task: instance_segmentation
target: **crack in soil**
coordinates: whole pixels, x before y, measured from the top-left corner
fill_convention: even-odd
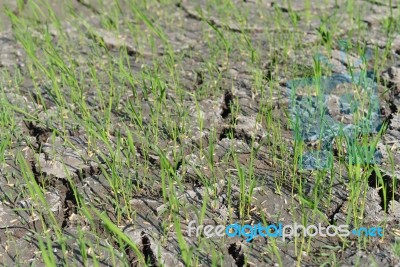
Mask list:
[[[63,196],[64,194],[63,200],[64,198],[63,204],[62,202],[63,219],[61,227],[65,228],[70,225],[70,223],[69,219],[72,214],[77,213],[77,208],[78,204],[74,192],[71,187],[70,182],[63,179],[61,180],[64,189]]]
[[[51,129],[47,128],[43,128],[34,124],[33,122],[28,122],[24,121],[24,123],[28,130],[30,135],[33,137],[35,137],[38,144],[38,146],[39,150],[43,143],[45,143],[50,136],[51,132],[52,132]]]
[[[67,227],[70,223],[69,222],[69,218],[73,213],[77,213],[77,208],[78,204],[73,190],[72,189],[69,181],[65,179],[58,179],[56,176],[55,179],[49,179],[50,177],[43,178],[44,173],[37,169],[35,162],[31,162],[31,166],[32,172],[37,183],[47,188],[52,187],[56,189],[60,195],[62,208],[60,216],[58,217],[61,222],[61,227],[63,228]]]
[[[145,255],[145,260],[149,267],[156,267],[157,265],[157,260],[151,248],[151,242],[147,235],[142,231],[141,233],[142,237],[143,251],[144,257]]]
[[[235,262],[238,267],[244,267],[245,265],[245,263],[244,254],[239,252],[241,251],[241,245],[237,245],[237,243],[234,243],[230,245],[228,249],[229,254],[232,256],[235,261]],[[246,265],[246,266],[250,266],[248,265]]]
[[[151,243],[150,239],[143,230],[140,235],[141,235],[142,251],[146,264],[146,266],[153,267],[157,267],[157,258],[151,248]],[[125,252],[128,258],[131,267],[136,267],[137,265],[137,256],[133,249],[132,249],[129,245],[125,247]]]
[[[330,225],[334,225],[335,223],[335,216],[341,212],[341,210],[343,207],[345,203],[345,200],[342,200],[342,201],[336,208],[328,218],[329,222]]]
[[[90,4],[83,0],[76,0],[78,4],[82,5],[83,6],[91,11],[97,15],[99,15],[102,13],[99,11]],[[26,1],[28,0],[24,0]]]
[[[223,119],[226,119],[232,112],[232,106],[231,106],[233,102],[233,97],[232,92],[228,91],[226,91],[224,97],[224,101],[222,107],[221,106],[222,110],[221,115]]]
[[[201,16],[190,10],[181,2],[180,2],[175,5],[186,13],[188,18],[194,19],[200,21],[205,21],[209,24],[215,27],[220,28],[224,28],[230,31],[238,33],[247,32],[256,33],[260,33],[264,32],[264,29],[255,27],[251,28],[236,28],[226,25],[224,25],[218,21],[212,18],[206,18]]]
[[[383,184],[381,184],[379,180],[380,180],[377,176],[375,171],[373,171],[368,179],[368,183],[371,188],[377,188],[377,185],[379,185],[378,193],[380,197],[381,200],[379,204],[383,211],[384,211],[389,214],[389,202],[393,196],[394,200],[398,200],[399,198],[399,194],[396,189],[392,187],[397,185],[393,185],[393,179],[392,177],[388,175],[384,175],[382,176],[382,180]]]

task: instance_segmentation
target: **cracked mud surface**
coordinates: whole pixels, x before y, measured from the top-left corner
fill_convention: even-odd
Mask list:
[[[0,261],[5,266],[45,265],[39,252],[41,233],[51,231],[52,215],[59,226],[66,241],[66,256],[54,239],[53,251],[59,265],[141,266],[134,251],[129,246],[119,247],[118,240],[108,232],[101,219],[92,214],[92,222],[81,212],[80,200],[93,206],[108,216],[143,254],[149,266],[185,266],[170,211],[172,203],[163,197],[163,165],[167,163],[179,182],[180,188],[166,187],[175,194],[179,206],[180,227],[188,245],[198,248],[198,265],[210,266],[216,262],[210,247],[223,256],[217,260],[220,266],[273,266],[278,262],[272,246],[276,246],[283,266],[295,266],[301,250],[301,266],[318,266],[329,261],[330,264],[332,252],[340,266],[395,266],[400,263],[391,246],[399,240],[400,192],[396,185],[400,176],[400,37],[390,38],[382,31],[382,22],[389,17],[388,1],[355,1],[366,15],[358,26],[342,9],[345,1],[310,1],[308,9],[300,0],[288,6],[286,1],[232,1],[228,9],[209,4],[207,1],[176,1],[164,5],[153,1],[145,10],[151,18],[147,24],[139,19],[140,13],[126,12],[125,17],[112,23],[118,25],[118,34],[104,25],[104,18],[111,20],[107,8],[115,8],[115,1],[100,6],[94,0],[60,1],[64,3],[53,7],[60,25],[53,24],[48,16],[35,16],[26,3],[19,8],[13,1],[2,1],[17,16],[35,21],[35,26],[26,28],[26,33],[39,40],[49,38],[56,49],[63,52],[60,57],[82,75],[79,81],[84,95],[84,109],[77,104],[69,84],[32,74],[32,62],[14,27],[6,14],[0,14],[0,70],[2,102],[14,107],[12,127],[6,116],[0,121],[0,131],[10,135],[0,135],[0,143],[12,139],[4,148],[1,146],[2,160],[0,165]],[[318,178],[314,171],[291,173],[295,152],[287,113],[289,105],[287,82],[312,72],[314,46],[326,40],[318,14],[333,14],[340,23],[334,38],[335,42],[362,27],[368,34],[352,36],[354,42],[365,43],[367,47],[386,57],[382,70],[373,77],[379,95],[380,119],[389,125],[376,144],[382,158],[377,166],[382,176],[374,171],[364,176],[367,186],[358,195],[365,196],[356,205],[364,206],[363,226],[385,225],[385,238],[367,239],[361,247],[357,238],[344,241],[337,237],[314,237],[306,254],[294,238],[275,241],[262,237],[247,243],[243,237],[198,239],[187,234],[188,221],[199,219],[199,212],[206,203],[203,224],[218,225],[243,220],[247,223],[267,222],[288,224],[301,220],[306,224],[356,224],[349,207],[353,205],[347,184],[352,179],[335,154],[333,172]],[[252,174],[256,182],[248,215],[242,217],[239,211],[242,189],[239,187],[239,171],[231,155],[234,150],[237,162],[243,166],[254,165]],[[329,58],[333,73],[340,74],[361,57],[354,50],[344,62],[340,55],[340,49],[334,42]],[[229,47],[229,56],[219,51],[224,51],[224,41],[249,45],[257,51],[259,61],[253,63],[250,52],[236,46]],[[108,74],[107,68],[120,70],[118,64],[128,65],[136,82]],[[337,121],[353,120],[340,114],[335,96],[327,100],[328,110]],[[44,203],[22,193],[31,190],[29,178],[44,190]],[[164,104],[156,121],[153,116],[160,95],[152,88],[159,86],[164,89]],[[291,21],[293,16],[299,16],[296,24],[278,25],[270,22],[271,15],[280,14],[282,21]],[[45,66],[48,47],[37,46],[37,60]],[[283,40],[291,33],[300,50],[287,49]],[[159,63],[173,53],[180,61],[172,68],[169,63]],[[65,106],[61,106],[54,90],[55,84],[64,93]],[[104,116],[109,106],[101,101],[111,96],[115,100],[107,117]],[[258,114],[269,111],[273,124],[278,125],[274,132],[269,121]],[[69,2],[77,17],[69,16],[62,6]],[[185,134],[174,139],[172,128],[185,129]],[[81,123],[89,113],[94,122],[89,128]],[[75,240],[86,240],[88,255],[82,255],[81,244]],[[302,70],[294,75],[284,67],[292,64]],[[141,77],[160,75],[160,85]],[[242,13],[247,19],[239,20],[228,10],[233,9]],[[309,205],[303,204],[310,200],[317,189],[320,199]],[[399,15],[400,3],[392,1],[393,12]],[[104,135],[94,126],[95,122],[105,125]],[[147,128],[158,128],[158,134],[146,134]],[[116,205],[129,207],[129,211],[117,212]],[[129,4],[121,1],[121,10],[130,10]],[[140,110],[140,118],[132,116],[132,110]],[[309,147],[316,147],[311,137],[307,141]],[[213,46],[216,43],[223,48],[216,53]],[[138,36],[131,36],[131,26],[137,31]],[[93,83],[93,71],[100,83]],[[186,93],[179,96],[176,86]],[[316,179],[327,179],[316,186]],[[119,62],[120,54],[124,54],[124,62]],[[204,155],[204,151],[211,151],[212,156]],[[384,201],[386,195],[391,197],[389,201]],[[119,177],[115,182],[110,177]]]

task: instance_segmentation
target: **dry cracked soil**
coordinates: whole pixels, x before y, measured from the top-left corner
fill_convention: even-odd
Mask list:
[[[108,231],[101,218],[93,214],[91,222],[80,209],[82,201],[104,213],[142,252],[150,266],[185,266],[178,236],[171,218],[171,203],[163,195],[164,160],[168,161],[180,186],[175,192],[179,210],[180,226],[186,243],[194,248],[203,247],[196,252],[198,266],[300,266],[400,266],[399,256],[394,248],[399,239],[400,191],[396,186],[400,172],[400,38],[396,33],[391,37],[382,30],[383,21],[400,10],[400,1],[354,0],[354,10],[363,7],[363,19],[357,23],[342,10],[348,3],[344,1],[282,1],[278,0],[232,1],[229,7],[241,11],[247,19],[245,23],[227,11],[203,1],[149,2],[145,14],[152,14],[148,22],[138,19],[141,13],[123,15],[128,17],[120,22],[111,17],[116,1],[75,0],[50,2],[59,23],[55,24],[48,14],[36,15],[29,9],[34,1],[1,0],[0,11],[7,6],[17,18],[32,21],[32,27],[27,26],[26,33],[36,40],[50,38],[56,50],[64,51],[78,73],[82,73],[86,107],[97,122],[107,124],[108,133],[95,135],[73,117],[65,114],[52,89],[56,82],[68,103],[73,103],[70,86],[59,81],[60,72],[54,74],[55,79],[31,76],[33,63],[30,49],[17,33],[16,26],[4,11],[0,16],[0,60],[2,101],[16,108],[12,114],[13,127],[6,121],[0,121],[3,140],[11,138],[6,147],[0,146],[3,160],[0,167],[0,264],[7,266],[45,266],[40,246],[41,233],[54,231],[49,226],[51,213],[59,225],[60,232],[50,234],[55,261],[59,266],[141,266],[133,249],[120,246],[118,238]],[[335,42],[352,34],[352,41],[363,44],[386,59],[379,73],[373,78],[379,93],[380,117],[388,126],[376,144],[382,159],[365,178],[367,185],[359,195],[364,209],[362,222],[365,227],[381,225],[386,229],[384,237],[362,239],[317,236],[302,243],[295,238],[275,239],[259,237],[248,243],[243,237],[198,239],[186,232],[189,221],[198,220],[206,200],[203,224],[218,225],[241,220],[250,224],[259,222],[292,224],[299,217],[304,224],[355,224],[350,207],[355,203],[347,182],[352,179],[335,154],[334,168],[323,177],[327,181],[315,185],[316,175],[314,170],[292,172],[294,163],[293,134],[287,119],[289,103],[287,82],[304,74],[287,72],[285,66],[296,65],[308,72],[313,69],[312,51],[320,42],[330,42],[321,27],[320,14],[329,14],[340,22],[333,34],[332,51],[329,57],[333,73],[340,73],[359,58],[356,53],[344,61]],[[157,66],[165,72],[165,104],[161,112],[185,128],[185,136],[174,139],[163,122],[155,125],[152,115],[158,107],[154,104],[159,96],[151,89],[154,83],[130,83],[110,74],[103,70],[110,60],[116,59],[111,67],[118,68],[119,64],[129,64],[132,77],[136,77]],[[243,189],[237,181],[240,171],[231,156],[232,151],[236,152],[238,165],[246,166],[252,163],[254,182],[249,213],[244,219],[239,212]],[[254,64],[250,56],[235,46],[244,33],[257,52],[259,76],[254,75]],[[141,111],[140,125],[159,128],[159,137],[149,140],[128,113],[133,104],[133,109]],[[43,191],[47,207],[40,206],[32,194],[26,194],[29,172]],[[110,181],[110,175],[129,181],[133,193],[123,197]],[[108,118],[100,117],[104,109],[98,95],[118,95]],[[303,47],[301,53],[285,48],[284,42],[290,32]],[[274,82],[274,90],[266,90],[270,104],[266,106],[255,85],[258,78],[266,89]],[[296,27],[284,27],[268,20],[278,13],[282,21],[292,21],[296,15]],[[275,133],[267,121],[259,118],[262,107],[266,107],[277,127]],[[231,43],[229,54],[215,53],[211,44],[218,42],[220,51],[224,51],[222,35]],[[179,60],[175,67],[162,63],[172,52]],[[125,153],[129,130],[136,155]],[[117,27],[119,35],[105,26],[103,19],[108,16]],[[37,46],[35,52],[39,61],[45,58],[48,48]],[[202,150],[208,151],[213,148],[212,166]],[[166,154],[164,159],[153,148],[152,141]],[[78,239],[92,245],[84,253]],[[151,24],[163,29],[163,35],[154,34]],[[91,70],[96,70],[99,84],[93,84]],[[188,94],[179,96],[173,86],[179,86]],[[116,205],[130,207],[129,211],[117,212]],[[94,46],[100,46],[103,54],[93,55]],[[130,4],[120,1],[121,10],[129,10]],[[314,190],[319,190],[319,202],[313,202]],[[64,249],[57,243],[58,234],[62,234]],[[128,62],[118,62],[121,53],[125,53]],[[79,114],[78,108],[71,104],[69,112]],[[141,35],[132,36],[130,27],[134,27]],[[356,32],[361,26],[366,33],[358,36]],[[328,106],[328,111],[335,115],[335,107]],[[295,186],[300,176],[302,187]],[[182,148],[176,157],[177,146]],[[69,9],[77,16],[69,16]],[[115,89],[112,93],[108,88],[112,85]],[[220,256],[216,262],[214,252]]]

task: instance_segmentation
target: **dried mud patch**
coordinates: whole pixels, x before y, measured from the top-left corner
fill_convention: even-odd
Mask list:
[[[19,19],[30,18],[33,26],[26,31],[38,43],[36,63],[43,73],[32,67],[32,59],[28,59],[17,27],[8,22],[0,36],[1,101],[8,104],[0,109],[9,111],[0,117],[0,261],[7,265],[43,265],[41,240],[50,243],[57,265],[141,266],[135,250],[122,241],[121,236],[127,237],[143,255],[149,266],[185,266],[182,256],[182,243],[192,247],[200,266],[272,266],[279,262],[284,266],[294,266],[301,257],[303,265],[320,265],[325,263],[394,266],[400,261],[391,248],[398,240],[400,213],[400,194],[397,184],[400,173],[400,67],[393,63],[399,58],[400,38],[387,38],[380,26],[387,18],[387,4],[380,1],[355,1],[372,14],[359,22],[371,32],[365,42],[367,47],[387,56],[387,68],[373,81],[378,83],[382,120],[388,124],[377,145],[383,161],[376,168],[381,172],[362,173],[364,187],[359,190],[348,187],[355,174],[342,166],[338,151],[334,156],[334,168],[323,175],[295,168],[294,138],[288,120],[288,81],[314,73],[313,45],[326,44],[344,36],[356,26],[347,14],[340,14],[344,1],[330,1],[326,6],[312,0],[309,7],[299,2],[289,5],[284,1],[233,1],[224,9],[204,1],[182,1],[165,4],[155,2],[144,5],[142,14],[124,2],[119,7],[112,1],[106,1],[108,9],[100,8],[96,1],[72,1],[71,7],[78,17],[68,17],[60,7],[54,7],[61,24],[48,23],[48,17],[36,19],[25,3],[14,13]],[[344,239],[333,237],[303,238],[304,243],[293,237],[287,239],[258,237],[248,243],[244,237],[209,237],[189,232],[191,221],[214,226],[237,222],[251,224],[296,223],[330,225],[346,224],[355,225],[361,219],[366,227],[385,225],[384,238]],[[333,45],[328,57],[332,74],[341,74],[351,66],[356,73],[360,70],[358,54],[352,50],[344,60],[338,46]],[[308,15],[316,16],[326,11],[347,26],[338,28],[333,38],[320,20],[307,20]],[[295,46],[288,45],[286,38],[295,25]],[[96,209],[113,222],[114,230],[90,208]],[[269,21],[276,12],[285,24],[275,25]],[[59,64],[52,81],[46,71],[53,68],[51,64]],[[114,22],[111,12],[119,9],[124,16]],[[47,56],[51,47],[60,55],[55,59]],[[305,139],[307,148],[316,149],[319,145]],[[58,77],[63,70],[78,77]],[[361,215],[351,207],[363,207],[366,211]],[[247,18],[239,21],[231,10]],[[286,70],[289,64],[297,70],[292,72]],[[328,106],[331,115],[338,111]],[[351,218],[356,213],[363,218]]]

